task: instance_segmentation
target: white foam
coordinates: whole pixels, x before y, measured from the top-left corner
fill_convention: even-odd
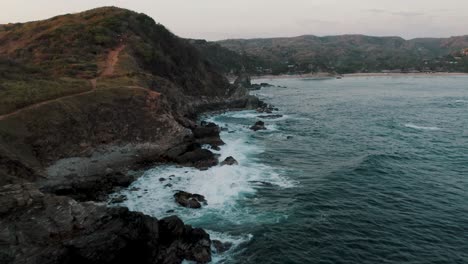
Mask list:
[[[178,215],[184,222],[203,228],[215,226],[220,229],[224,226],[265,223],[275,223],[287,219],[286,215],[277,215],[269,212],[259,211],[243,204],[256,202],[255,195],[260,188],[289,188],[295,186],[294,182],[283,176],[286,171],[263,164],[257,157],[264,151],[261,144],[257,144],[256,132],[251,131],[247,124],[256,120],[257,114],[251,110],[233,113],[226,113],[220,116],[207,118],[207,121],[215,122],[222,127],[228,127],[228,131],[222,131],[221,136],[226,145],[222,146],[220,151],[213,151],[219,155],[220,162],[229,156],[235,157],[239,164],[234,166],[215,166],[206,171],[176,166],[160,166],[149,170],[128,188],[113,196],[124,195],[128,198],[121,204],[133,211],[137,211],[160,218],[172,215]],[[252,236],[247,234],[236,236],[219,232],[209,231],[213,239],[233,243],[233,248],[224,254],[213,256],[213,263],[221,263],[239,252],[235,249],[241,244],[250,240]],[[204,195],[208,203],[200,209],[189,209],[177,205],[173,196],[179,190]],[[268,132],[274,135],[277,128],[276,124],[267,124]],[[246,119],[245,122],[222,122],[232,117]],[[166,179],[160,182],[160,178]]]
[[[240,236],[226,235],[228,234],[213,231],[207,230],[210,236],[211,240],[218,240],[224,243],[227,242],[232,244],[232,247],[226,252],[222,254],[213,254],[212,259],[212,263],[223,263],[227,261],[232,260],[234,259],[235,255],[228,254],[236,250],[241,245],[245,243],[247,243],[253,238],[253,234],[249,234]]]
[[[431,127],[419,126],[409,123],[408,124],[404,124],[404,126],[410,128],[420,130],[425,130],[434,131],[441,130],[441,128],[437,127]]]
[[[468,103],[468,100],[455,100],[455,103]]]
[[[158,217],[162,217],[175,214],[180,215],[182,219],[191,223],[201,223],[211,216],[226,221],[239,224],[255,220],[255,215],[250,214],[247,209],[239,205],[240,202],[255,194],[258,188],[265,187],[257,182],[265,182],[280,188],[288,188],[294,186],[293,182],[282,176],[284,172],[258,162],[256,156],[264,151],[261,146],[255,143],[255,138],[251,137],[254,133],[246,126],[241,124],[229,123],[229,129],[236,132],[230,133],[224,131],[220,134],[226,143],[219,151],[213,151],[220,155],[219,160],[224,160],[227,156],[232,156],[238,161],[239,165],[233,166],[215,166],[206,171],[189,168],[173,166],[161,166],[149,170],[128,188],[115,195],[124,194],[128,198],[123,204],[131,210],[138,211]],[[209,203],[200,210],[182,208],[175,203],[173,196],[177,189],[204,195]],[[226,125],[215,117],[207,120],[216,122],[222,126]],[[248,114],[248,111],[226,114],[231,116]],[[267,125],[268,131],[273,132],[276,128],[275,124]],[[164,177],[165,181],[159,182],[160,178]],[[173,209],[175,212],[166,212]]]

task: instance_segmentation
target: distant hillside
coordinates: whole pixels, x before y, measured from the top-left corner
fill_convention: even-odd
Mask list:
[[[216,42],[223,47],[241,54],[254,55],[263,60],[268,62],[270,70],[274,73],[328,71],[335,71],[339,73],[366,72],[373,72],[386,70],[441,71],[468,71],[467,57],[463,57],[462,50],[468,47],[468,36],[453,37],[445,39],[425,38],[407,40],[397,37],[375,37],[359,35],[350,35],[319,37],[307,35],[298,37],[288,38],[253,39],[239,39],[227,40]]]
[[[207,61],[220,72],[227,74],[236,75],[240,72],[244,71],[251,72],[256,72],[258,67],[266,67],[270,64],[267,61],[257,56],[240,52],[233,51],[222,46],[216,43],[203,40],[190,40],[190,43],[198,49],[202,56]]]

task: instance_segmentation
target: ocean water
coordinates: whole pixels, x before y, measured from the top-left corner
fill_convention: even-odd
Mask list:
[[[231,112],[207,118],[226,128],[221,137],[228,144],[219,151],[221,160],[230,155],[238,160],[239,166],[215,167],[205,171],[167,166],[150,169],[124,193],[129,199],[123,203],[131,209],[158,217],[176,214],[189,224],[206,229],[213,239],[232,242],[234,246],[226,253],[214,256],[213,263],[468,263],[468,77],[363,77],[322,80],[283,79],[279,80],[258,80],[287,88],[271,87],[254,92],[260,97],[279,108],[283,117],[276,119],[265,119],[268,131],[252,132],[247,128],[260,119],[255,111]],[[182,208],[176,205],[172,196],[177,189],[206,195],[209,204],[200,210]]]

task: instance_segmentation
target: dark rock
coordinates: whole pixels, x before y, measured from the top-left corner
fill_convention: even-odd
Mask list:
[[[184,207],[197,209],[202,207],[202,203],[206,205],[208,203],[207,202],[204,196],[197,194],[192,194],[187,192],[181,191],[180,191],[173,195],[175,199],[178,204]]]
[[[0,187],[0,215],[16,210],[26,207],[34,205],[38,200],[39,202],[44,195],[31,183],[24,184],[13,184],[5,185]]]
[[[222,149],[218,146],[211,146],[211,149],[218,151],[219,151]]]
[[[294,137],[292,136],[287,136],[287,139],[292,139]]]
[[[219,136],[219,132],[222,130],[215,124],[213,123],[207,123],[205,126],[197,127],[192,130],[193,133],[195,138],[199,138],[214,137]]]
[[[159,178],[159,181],[162,182],[166,181],[166,179],[164,178]]]
[[[165,188],[169,188],[173,187],[173,185],[169,183],[169,184],[164,185]]]
[[[227,157],[223,162],[222,161],[220,165],[238,165],[237,159],[236,161],[232,156]]]
[[[195,150],[190,152],[186,152],[186,153],[176,158],[176,161],[181,164],[184,164],[191,165],[198,168],[210,167],[214,166],[218,164],[218,161],[214,154],[210,151],[205,149],[197,149]]]
[[[266,130],[265,123],[262,121],[257,121],[254,126],[253,125],[250,129],[254,131],[262,130]]]
[[[101,174],[83,176],[73,175],[68,182],[64,182],[58,185],[45,186],[41,188],[41,191],[56,194],[62,196],[68,196],[79,201],[104,201],[107,199],[107,195],[114,191],[114,187],[127,187],[134,181],[135,177],[126,173],[115,172],[105,175],[99,175]]]
[[[124,195],[119,195],[119,196],[112,198],[110,201],[111,204],[121,203],[127,200],[127,197]]]
[[[275,86],[268,83],[260,83],[260,86],[263,87],[272,87]]]
[[[214,240],[213,239],[212,244],[218,254],[224,253],[225,252],[232,248],[233,244],[230,242],[222,242],[218,240]]]
[[[221,140],[220,135],[221,129],[215,123],[202,121],[200,127],[193,128],[192,132],[194,136],[196,142],[200,144],[208,144],[212,146],[220,146],[226,144]]]
[[[32,194],[23,196],[31,201],[21,200],[21,204],[15,204],[15,209],[2,216],[0,223],[0,239],[1,243],[0,252],[1,264],[24,263],[69,264],[86,263],[100,263],[104,264],[121,263],[139,263],[143,264],[156,263],[181,263],[184,259],[200,263],[206,263],[211,261],[210,240],[209,236],[205,231],[186,225],[176,216],[159,220],[121,207],[109,208],[92,203],[80,203],[67,197],[43,194],[32,186],[2,186],[0,192],[0,203],[11,209],[5,197],[15,193]]]
[[[251,79],[249,75],[245,73],[241,73],[238,77],[234,82],[234,86],[241,88],[252,88]]]
[[[275,119],[283,117],[284,116],[279,114],[277,115],[262,115],[258,116],[259,118],[266,119]]]

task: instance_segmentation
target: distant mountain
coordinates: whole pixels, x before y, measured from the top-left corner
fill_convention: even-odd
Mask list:
[[[466,57],[461,59],[463,49],[468,48],[468,36],[453,37],[444,39],[430,38],[423,38],[408,40],[398,37],[376,37],[360,35],[349,35],[318,37],[310,35],[288,38],[244,39],[236,39],[217,41],[221,46],[241,54],[251,55],[268,62],[270,69],[275,73],[323,71],[335,71],[339,73],[366,72],[372,72],[385,70],[454,71],[468,71],[468,65]]]

